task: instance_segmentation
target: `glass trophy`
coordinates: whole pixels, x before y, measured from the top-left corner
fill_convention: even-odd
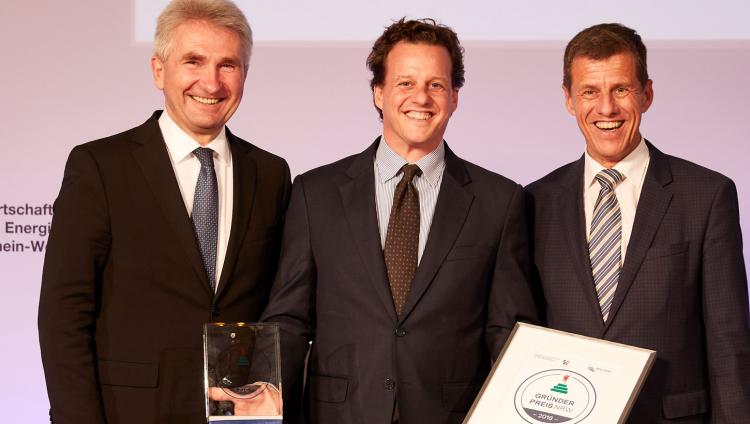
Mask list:
[[[204,380],[207,417],[208,423],[225,422],[237,424],[282,424],[281,370],[280,365],[279,329],[278,324],[268,323],[206,323],[204,327]]]

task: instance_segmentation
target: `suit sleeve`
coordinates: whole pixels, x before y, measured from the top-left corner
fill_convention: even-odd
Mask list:
[[[94,332],[99,301],[98,294],[110,244],[109,220],[104,189],[95,161],[86,149],[79,146],[72,150],[67,163],[60,192],[54,206],[54,213],[43,270],[38,319],[41,352],[51,410],[51,417],[55,423],[104,423],[103,407],[97,381]]]
[[[748,313],[748,293],[746,272],[744,262],[736,189],[731,180],[726,180],[715,196],[710,213],[703,248],[703,307],[710,386],[712,423],[732,423],[747,422],[747,402],[750,397],[750,331]]]
[[[287,162],[284,160],[284,174],[283,178],[284,180],[282,192],[282,217],[286,214],[289,204],[291,192],[291,181],[290,170]]]
[[[535,302],[538,320],[538,324],[544,326],[548,326],[546,315],[546,301],[544,296],[541,277],[539,269],[543,266],[539,262],[540,258],[536,256],[535,248],[539,243],[540,238],[537,233],[537,229],[535,224],[537,220],[536,215],[536,199],[532,191],[528,187],[524,189],[525,195],[526,224],[528,228],[528,252],[530,263],[530,267],[529,282]]]
[[[538,323],[538,315],[529,280],[529,253],[528,234],[525,211],[525,200],[523,192],[520,186],[515,186],[506,210],[502,233],[496,256],[495,265],[488,303],[488,320],[486,326],[486,343],[493,360],[498,356],[516,322],[520,321]]]
[[[316,268],[311,246],[307,205],[302,177],[298,177],[294,183],[285,222],[280,263],[271,293],[269,303],[260,320],[279,323],[281,328],[281,338],[282,370],[285,422],[290,422],[289,418],[298,415],[301,410],[301,393],[305,359],[309,346],[309,342],[313,340],[315,328],[315,312]]]

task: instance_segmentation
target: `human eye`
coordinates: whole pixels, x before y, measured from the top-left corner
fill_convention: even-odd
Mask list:
[[[433,82],[430,84],[430,88],[433,90],[437,91],[441,91],[445,89],[445,85],[440,82]]]
[[[621,86],[614,89],[614,95],[619,98],[623,98],[627,96],[632,90],[631,89],[627,87]]]
[[[225,71],[232,71],[236,69],[237,67],[237,65],[233,63],[224,63],[220,65],[221,69]]]
[[[182,61],[184,65],[193,66],[197,66],[201,64],[202,63],[200,57],[193,55],[188,55],[184,56]]]
[[[595,90],[591,88],[588,88],[584,89],[579,92],[579,96],[587,100],[592,100],[597,98],[599,93]]]

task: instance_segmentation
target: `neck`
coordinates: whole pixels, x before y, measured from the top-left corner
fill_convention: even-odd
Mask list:
[[[385,141],[388,146],[396,153],[410,164],[414,164],[423,157],[435,150],[439,146],[440,140],[436,143],[428,143],[423,146],[411,146],[407,144],[397,144],[390,142],[386,135]]]
[[[207,146],[209,144],[220,134],[223,127],[216,131],[212,133],[198,133],[194,132],[189,129],[184,127],[180,122],[174,119],[174,115],[170,111],[169,105],[166,105],[165,110],[171,120],[183,131],[197,142],[203,147]]]
[[[213,141],[218,135],[218,133],[210,135],[200,134],[196,134],[185,131],[203,147],[205,147]]]

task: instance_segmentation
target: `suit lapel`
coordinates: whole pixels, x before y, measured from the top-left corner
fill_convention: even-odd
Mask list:
[[[474,198],[473,194],[464,187],[472,182],[469,175],[461,160],[446,146],[445,155],[446,166],[436,204],[432,223],[423,255],[413,281],[400,318],[400,323],[405,320],[433,281],[436,274],[455,242],[464,224]]]
[[[670,203],[673,194],[664,187],[672,181],[671,169],[665,155],[647,141],[650,153],[650,160],[636,211],[633,227],[628,246],[625,260],[614,297],[607,325],[607,329],[613,321],[626,296],[628,291],[631,287]]]
[[[587,302],[590,306],[590,312],[595,321],[599,323],[599,329],[603,331],[604,325],[593,279],[586,235],[584,205],[583,207],[584,167],[584,159],[582,156],[573,166],[563,182],[563,189],[560,194],[561,198],[560,225],[563,229],[569,248],[572,253],[573,265],[576,270],[577,275],[576,279],[586,297]]]
[[[339,187],[343,207],[353,240],[368,274],[370,283],[394,323],[396,322],[396,314],[389,287],[378,227],[375,198],[374,162],[375,152],[379,143],[378,138],[368,149],[355,157],[353,163],[347,171],[347,175],[350,179]]]
[[[225,289],[231,275],[248,228],[256,190],[257,174],[257,166],[249,153],[251,146],[239,143],[227,128],[227,137],[232,154],[233,167],[233,206],[231,230],[216,296],[218,298]]]
[[[210,287],[202,262],[197,241],[170,161],[168,152],[157,121],[160,114],[156,112],[147,122],[136,129],[134,141],[142,146],[132,153],[154,195],[155,199],[186,255],[204,289],[210,294]]]

